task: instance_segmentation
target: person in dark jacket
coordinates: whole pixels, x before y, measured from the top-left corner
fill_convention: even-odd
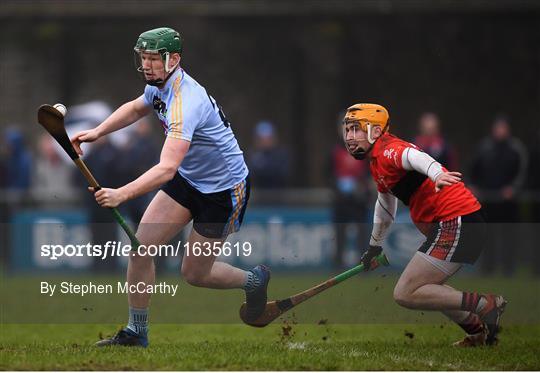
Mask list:
[[[511,135],[511,130],[508,118],[499,115],[495,120],[492,126],[491,135],[481,142],[473,162],[471,173],[471,181],[484,207],[487,221],[491,223],[492,232],[490,246],[490,250],[486,250],[483,260],[482,268],[486,274],[494,271],[498,264],[502,264],[503,272],[507,275],[512,274],[515,268],[516,257],[518,256],[513,244],[515,237],[515,223],[519,222],[519,216],[518,205],[516,197],[522,187],[525,180],[527,167],[527,152],[521,141]]]
[[[289,154],[286,149],[279,144],[274,125],[268,121],[260,121],[255,128],[255,148],[249,160],[249,166],[254,187],[264,189],[283,188],[288,186],[288,180],[290,172],[290,159]]]
[[[526,225],[532,228],[533,237],[530,241],[531,243],[529,246],[531,250],[532,266],[533,272],[536,276],[540,276],[540,250],[537,249],[537,244],[540,240],[540,230],[533,228],[537,227],[540,222],[540,150],[539,146],[540,142],[540,130],[537,130],[529,145],[529,163],[527,187],[531,193],[531,217],[530,222],[535,225]]]

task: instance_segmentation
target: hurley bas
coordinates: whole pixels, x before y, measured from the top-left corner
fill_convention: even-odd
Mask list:
[[[52,296],[58,291],[61,294],[74,294],[82,296],[90,294],[111,294],[115,293],[122,294],[136,293],[143,294],[164,294],[172,296],[176,295],[179,285],[177,284],[169,284],[165,282],[160,282],[156,284],[147,284],[143,282],[139,282],[135,284],[130,284],[127,282],[117,282],[115,287],[113,284],[96,284],[92,282],[84,283],[76,283],[64,281],[58,284],[54,284],[43,281],[40,284],[40,290],[41,294]]]

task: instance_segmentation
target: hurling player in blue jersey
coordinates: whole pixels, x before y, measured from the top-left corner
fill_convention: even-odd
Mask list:
[[[193,219],[193,228],[189,237],[189,245],[218,245],[240,228],[250,194],[250,185],[248,171],[243,155],[228,121],[220,107],[207,91],[181,68],[182,38],[174,29],[164,27],[147,31],[140,35],[134,48],[138,71],[147,83],[143,95],[121,106],[96,128],[78,133],[71,140],[78,153],[82,155],[81,143],[90,142],[133,123],[153,110],[161,122],[166,136],[159,162],[135,180],[118,189],[104,188],[94,192],[96,200],[102,207],[112,207],[161,187],[144,214],[136,234],[142,245],[166,244]],[[194,255],[195,250],[184,254],[181,272],[186,281],[195,286],[220,289],[241,288],[245,290],[249,319],[256,319],[263,311],[267,300],[266,291],[270,276],[269,270],[261,265],[247,271],[236,268],[226,263],[215,261],[216,256]],[[148,346],[149,292],[129,293],[129,319],[127,327],[117,333],[114,337],[98,342],[97,346],[114,345]],[[129,256],[127,279],[130,284],[155,284],[155,273],[153,258],[147,255]]]

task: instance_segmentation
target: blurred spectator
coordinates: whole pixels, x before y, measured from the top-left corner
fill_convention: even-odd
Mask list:
[[[255,148],[249,160],[249,167],[253,185],[258,188],[278,188],[287,186],[290,172],[290,161],[288,151],[279,145],[274,126],[270,121],[260,121],[255,128]]]
[[[93,143],[83,145],[84,161],[98,182],[104,187],[115,188],[121,186],[118,163],[122,157],[115,142],[115,137],[126,137],[125,130],[115,132],[99,139]],[[73,168],[73,176],[83,192],[83,200],[88,214],[92,243],[96,245],[105,245],[107,241],[115,241],[119,239],[118,226],[110,210],[99,206],[95,200],[94,195],[85,190],[89,184],[77,168]],[[96,127],[112,113],[110,106],[102,101],[93,101],[69,107],[65,120],[66,129],[70,137],[81,131]],[[111,257],[104,260],[95,256],[92,268],[97,271],[115,270],[117,258]]]
[[[89,152],[85,150],[88,154],[84,159],[86,164],[98,182],[105,187],[115,188],[121,186],[117,164],[122,155],[112,143],[108,137],[102,137],[92,144]],[[89,216],[89,220],[92,238],[92,243],[96,245],[105,245],[107,241],[118,241],[118,227],[111,213],[110,209],[100,207],[96,202],[93,194],[86,192],[84,200]],[[93,270],[100,271],[114,270],[116,266],[116,258],[112,257],[104,260],[96,256]],[[77,181],[81,186],[81,188],[87,188],[88,183],[77,169],[75,172]]]
[[[117,159],[117,166],[119,174],[119,181],[122,186],[136,179],[149,169],[159,162],[160,149],[156,144],[151,134],[152,129],[149,120],[144,118],[131,126],[135,129],[130,132],[127,140],[121,150],[122,156]],[[149,193],[129,201],[122,205],[121,207],[135,224],[139,223],[146,208],[155,193]]]
[[[415,138],[414,143],[424,151],[446,167],[448,169],[453,171],[458,170],[458,165],[456,153],[450,145],[441,134],[441,127],[439,118],[435,113],[429,112],[424,112],[419,119],[419,135]]]
[[[25,203],[26,192],[29,190],[32,161],[31,153],[27,150],[22,133],[18,128],[12,127],[4,131],[3,145],[0,156],[2,163],[2,179],[1,184],[3,189],[1,194],[0,207],[0,223],[10,222],[13,211],[21,202]],[[10,247],[9,236],[9,224],[0,224],[0,246],[2,247],[0,259],[7,262],[11,255],[9,251],[4,249]]]
[[[6,164],[6,180],[5,184],[8,189],[19,191],[27,191],[30,186],[30,178],[32,158],[30,152],[27,150],[22,133],[17,128],[11,128],[5,131],[5,139],[7,154],[5,158]]]
[[[533,221],[540,224],[540,129],[536,134],[532,140],[529,145],[529,154],[527,188],[533,193],[533,197],[535,205],[535,209],[533,211]]]
[[[32,176],[32,194],[35,199],[42,203],[55,203],[60,198],[64,200],[74,199],[75,195],[71,177],[73,170],[73,166],[65,162],[58,151],[59,147],[54,140],[49,134],[42,134],[39,139],[36,159]]]
[[[503,116],[498,116],[492,126],[491,135],[482,141],[478,148],[478,152],[473,161],[471,177],[471,184],[483,205],[488,223],[506,223],[504,224],[489,224],[493,232],[491,236],[493,242],[483,257],[482,268],[488,274],[495,270],[498,263],[502,265],[505,274],[509,275],[513,273],[515,267],[516,255],[514,241],[516,232],[513,223],[519,222],[518,205],[515,197],[523,185],[525,179],[527,167],[527,158],[525,146],[518,139],[511,136],[511,131],[508,119]]]
[[[538,226],[540,222],[540,141],[540,129],[533,138],[529,148],[529,165],[527,186],[531,193],[532,193],[531,220],[534,225],[532,230],[534,235],[530,247],[532,250],[532,261],[534,274],[538,276],[540,275],[540,250],[536,247],[540,241],[540,229],[533,229]]]
[[[0,262],[7,263],[8,259],[8,254],[10,246],[8,239],[8,229],[9,215],[9,199],[4,191],[7,186],[7,164],[8,150],[3,135],[0,139],[0,247],[3,247],[0,251]]]
[[[0,189],[8,188],[7,187],[7,164],[8,152],[7,145],[4,138],[0,136]]]
[[[341,120],[338,126],[339,134],[339,139],[334,148],[332,154],[332,169],[335,191],[332,209],[333,209],[332,217],[336,235],[336,250],[334,254],[334,265],[336,269],[340,269],[349,264],[345,262],[344,256],[348,241],[347,232],[349,227],[356,227],[355,249],[362,248],[367,248],[367,244],[369,240],[367,225],[368,204],[370,200],[370,191],[368,186],[370,185],[368,162],[356,160],[349,154],[344,145],[342,138],[342,129]]]

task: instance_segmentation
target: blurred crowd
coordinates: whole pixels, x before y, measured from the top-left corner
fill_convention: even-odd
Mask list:
[[[117,228],[110,212],[96,204],[92,194],[86,191],[88,184],[82,175],[62,149],[49,134],[40,130],[35,138],[24,137],[20,126],[12,125],[2,132],[0,162],[0,188],[2,192],[0,203],[1,222],[10,222],[10,215],[19,209],[27,207],[38,207],[44,209],[59,209],[82,208],[87,212],[93,243],[100,244],[117,239]],[[159,161],[160,145],[156,142],[151,125],[147,120],[141,120],[119,135],[101,138],[94,143],[83,146],[84,155],[83,159],[98,182],[107,187],[119,187],[135,179]],[[111,109],[103,102],[92,102],[71,108],[65,120],[67,134],[72,135],[81,130],[95,127],[111,113]],[[131,222],[138,223],[152,195],[145,195],[122,205],[120,210]],[[95,260],[95,270],[106,270],[115,263],[109,261]],[[2,246],[7,247],[7,232],[0,232],[2,236]]]
[[[483,204],[487,220],[492,223],[493,232],[487,255],[483,257],[481,267],[486,274],[501,270],[510,276],[516,269],[516,241],[519,236],[522,222],[540,222],[540,130],[535,138],[526,143],[513,136],[511,119],[502,115],[495,117],[490,132],[478,142],[476,154],[460,160],[452,143],[446,138],[440,118],[434,112],[426,112],[419,115],[417,135],[408,138],[450,170],[459,170],[464,174],[466,182]],[[20,127],[13,125],[3,131],[0,138],[0,189],[2,193],[0,213],[2,222],[9,222],[10,209],[14,206],[69,207],[84,205],[92,223],[112,223],[112,215],[97,205],[90,193],[84,193],[86,182],[61,149],[48,134],[40,130],[36,139],[25,137]],[[335,144],[329,155],[329,178],[333,185],[332,217],[336,234],[335,268],[345,267],[346,246],[352,244],[358,250],[368,242],[373,202],[376,194],[367,163],[355,161],[347,152],[341,139],[341,123],[339,122]],[[160,146],[150,122],[140,121],[119,137],[106,137],[87,147],[84,159],[98,181],[109,187],[117,187],[131,182],[159,160]],[[252,143],[244,148],[254,187],[259,190],[291,188],[294,169],[292,153],[280,140],[276,126],[267,119],[254,124]],[[69,133],[96,126],[111,112],[104,103],[90,103],[70,110],[70,116],[65,118]],[[125,204],[121,209],[136,225],[153,195],[147,195]],[[105,242],[116,234],[113,224],[95,226],[92,232],[94,242]],[[540,255],[537,249],[529,255],[536,274],[540,274]],[[101,266],[108,265],[99,260]]]
[[[12,125],[3,131],[0,141],[0,187],[3,196],[2,201],[17,201],[23,204],[35,204],[45,207],[58,207],[60,203],[81,202],[81,195],[92,197],[87,193],[82,193],[87,183],[78,170],[54,139],[44,131],[39,131],[36,137],[25,137],[20,126]],[[84,146],[85,155],[83,158],[98,181],[101,180],[106,186],[115,187],[122,185],[134,179],[158,162],[160,149],[153,136],[150,122],[140,121],[132,126],[118,138],[111,136],[102,138],[95,142]],[[96,105],[103,109],[103,103],[91,103],[87,105],[82,105],[76,116],[66,117],[66,131],[71,135],[81,130],[94,127],[102,121],[111,111],[106,106],[104,114],[95,114]],[[139,218],[147,202],[135,200],[133,204],[127,207],[135,220]]]

